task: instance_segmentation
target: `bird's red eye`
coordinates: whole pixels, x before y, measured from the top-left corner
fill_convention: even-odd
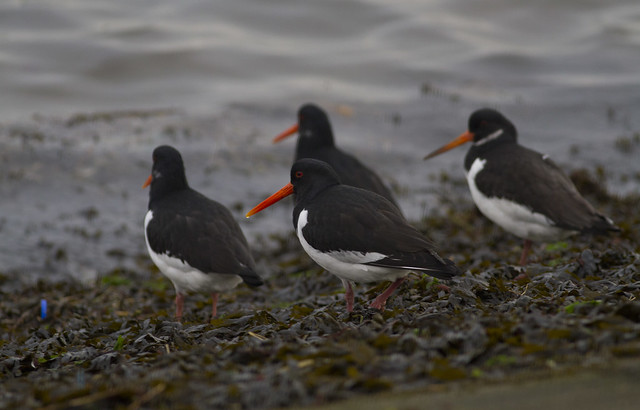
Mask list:
[[[299,179],[300,178],[303,176],[303,172],[301,171],[296,171],[295,173],[295,177]]]

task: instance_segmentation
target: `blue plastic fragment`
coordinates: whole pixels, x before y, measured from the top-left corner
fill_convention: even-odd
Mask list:
[[[41,319],[45,319],[47,315],[47,303],[46,299],[41,299]]]

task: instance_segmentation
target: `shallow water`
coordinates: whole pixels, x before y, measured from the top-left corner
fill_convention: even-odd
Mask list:
[[[550,154],[568,171],[576,168],[603,169],[605,182],[616,193],[638,192],[640,115],[640,5],[635,1],[596,2],[428,1],[246,1],[225,2],[193,1],[59,1],[55,2],[9,1],[0,5],[0,159],[0,272],[11,278],[72,277],[89,280],[117,266],[136,268],[147,261],[141,227],[148,193],[139,189],[150,170],[151,149],[160,144],[173,144],[183,153],[191,186],[233,208],[254,246],[269,246],[258,237],[273,231],[286,232],[291,228],[289,204],[280,206],[247,221],[242,216],[247,209],[287,182],[294,141],[271,146],[270,139],[293,122],[299,105],[310,100],[324,106],[330,114],[339,145],[359,157],[400,190],[399,201],[408,217],[414,220],[438,208],[433,180],[442,170],[460,178],[465,148],[423,163],[423,155],[465,130],[469,113],[482,106],[496,106],[517,124],[523,144]],[[76,113],[116,113],[79,118]]]

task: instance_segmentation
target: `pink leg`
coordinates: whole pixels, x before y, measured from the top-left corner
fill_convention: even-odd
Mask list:
[[[176,317],[177,321],[181,321],[182,316],[183,314],[184,294],[178,292],[176,295],[175,301],[176,307]]]
[[[381,294],[371,303],[369,307],[383,311],[386,305],[386,301],[389,297],[395,290],[399,286],[402,284],[405,279],[404,277],[398,279],[394,282]]]
[[[212,293],[212,318],[215,318],[217,315],[217,307],[218,297],[218,293]]]
[[[354,301],[354,293],[352,287],[351,282],[347,281],[343,279],[342,282],[345,289],[345,298],[347,306],[347,312],[350,312],[349,313],[353,311]]]
[[[532,245],[532,241],[526,238],[523,245],[523,249],[520,260],[520,265],[522,266],[526,265],[527,261],[527,258],[530,251]]]

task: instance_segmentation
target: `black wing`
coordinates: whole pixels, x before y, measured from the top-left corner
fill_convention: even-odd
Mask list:
[[[406,221],[395,206],[377,194],[365,190],[344,185],[337,185],[329,188],[317,196],[310,205],[297,207],[295,212],[299,213],[303,207],[308,210],[308,223],[303,229],[304,236],[314,248],[325,252],[339,250],[365,253],[376,252],[387,256],[368,265],[418,270],[440,278],[450,278],[460,272],[451,261],[439,256],[434,245],[423,235]]]
[[[262,281],[255,271],[255,263],[251,255],[248,244],[239,226],[231,214],[224,206],[201,195],[194,190],[187,195],[182,194],[177,202],[173,196],[169,196],[160,201],[152,208],[153,218],[146,229],[150,247],[157,253],[166,253],[183,261],[195,268],[207,273],[235,274],[241,276],[246,283],[253,286],[261,285]]]
[[[525,204],[534,212],[544,215],[557,226],[561,228],[586,232],[601,232],[618,229],[610,220],[595,210],[580,194],[572,182],[552,160],[539,153],[518,145],[516,150],[512,145],[507,153],[497,148],[486,154],[487,162],[484,169],[477,174],[476,181],[477,187],[488,196],[503,198]]]

